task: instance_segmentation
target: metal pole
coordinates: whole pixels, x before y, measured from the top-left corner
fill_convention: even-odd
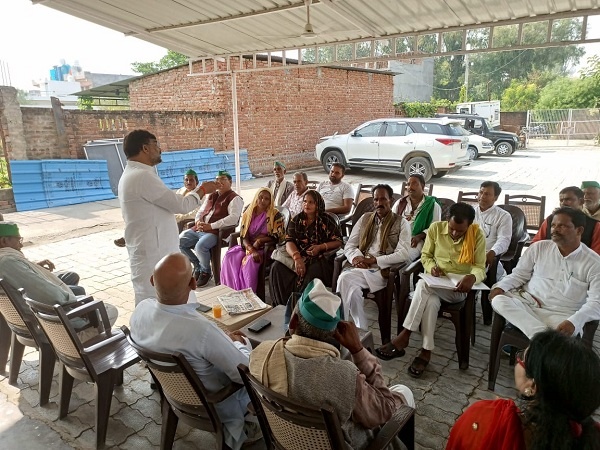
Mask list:
[[[240,174],[240,166],[239,143],[238,116],[237,98],[236,77],[236,72],[231,70],[232,96],[233,122],[234,142],[235,164],[235,173],[236,185],[235,190],[239,195],[241,191]]]

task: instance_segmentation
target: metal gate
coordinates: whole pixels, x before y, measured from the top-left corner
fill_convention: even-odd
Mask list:
[[[559,109],[557,110],[529,110],[527,114],[527,127],[525,131],[528,133],[528,138],[549,139],[593,139],[600,133],[600,109]]]

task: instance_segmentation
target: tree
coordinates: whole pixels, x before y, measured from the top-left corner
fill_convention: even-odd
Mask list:
[[[585,51],[583,47],[573,46],[508,51],[477,54],[471,58],[470,83],[469,91],[474,100],[487,100],[488,96],[496,98],[501,98],[503,91],[508,88],[513,80],[526,80],[531,72],[549,72],[559,76],[566,76],[574,66],[578,64]],[[578,38],[581,32],[581,22],[579,18],[557,20],[553,23],[552,40],[557,41],[566,41]],[[522,42],[534,44],[542,41],[546,34],[547,22],[543,21],[526,24],[523,28]],[[495,28],[493,40],[494,46],[502,46],[516,44],[518,29],[516,25]]]
[[[169,50],[168,50],[167,54],[161,58],[158,62],[135,62],[131,63],[132,69],[135,72],[145,75],[157,72],[166,69],[188,63],[188,57],[182,54]]]
[[[513,80],[508,88],[504,92],[501,97],[503,111],[526,111],[534,108],[540,97],[538,86],[532,82],[522,82],[515,80]]]

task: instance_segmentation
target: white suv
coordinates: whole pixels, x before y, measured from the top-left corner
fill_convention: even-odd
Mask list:
[[[332,163],[339,162],[352,169],[377,168],[399,170],[407,177],[413,174],[421,174],[428,182],[432,176],[440,177],[469,164],[469,156],[467,151],[469,138],[465,136],[459,120],[447,118],[430,118],[426,119],[406,118],[391,118],[369,121],[359,126],[347,134],[323,137],[316,146],[315,157],[321,161],[325,170],[329,171]]]

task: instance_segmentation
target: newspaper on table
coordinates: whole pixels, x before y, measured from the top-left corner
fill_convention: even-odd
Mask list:
[[[226,310],[228,314],[233,315],[243,314],[263,309],[268,307],[250,288],[239,291],[236,291],[229,294],[217,297],[220,304]]]
[[[464,276],[464,275],[449,273],[444,276],[436,277],[430,274],[424,273],[420,273],[419,276],[426,282],[428,286],[435,288],[448,289],[454,289],[459,282]],[[483,283],[475,283],[472,288],[474,290],[491,290],[488,286]]]

